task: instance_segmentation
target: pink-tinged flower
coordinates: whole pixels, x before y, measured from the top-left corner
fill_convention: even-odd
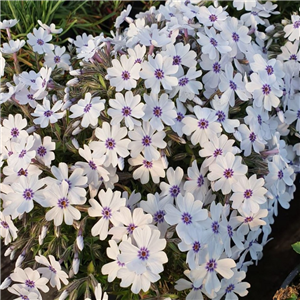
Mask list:
[[[99,221],[92,227],[91,232],[93,236],[99,235],[100,240],[105,240],[108,233],[108,229],[110,222],[114,225],[119,224],[120,220],[114,215],[120,208],[125,206],[126,199],[121,197],[121,193],[118,191],[113,192],[110,188],[106,192],[102,189],[99,193],[98,196],[100,203],[94,199],[90,199],[89,202],[91,206],[88,210],[88,214],[92,217],[101,217]]]
[[[223,195],[229,194],[232,189],[232,184],[240,180],[241,177],[245,176],[248,170],[247,166],[241,163],[242,159],[241,156],[236,156],[229,152],[224,156],[218,156],[213,164],[209,166],[210,173],[207,176],[210,181],[214,181],[212,187],[214,191],[222,190]]]
[[[134,130],[134,126],[141,126],[141,122],[137,119],[141,119],[145,114],[143,110],[144,104],[140,102],[142,97],[138,94],[134,96],[130,90],[125,93],[125,97],[120,93],[116,93],[115,96],[116,99],[110,99],[109,102],[110,107],[107,111],[108,115],[112,117],[110,124],[115,125],[120,124],[124,119],[126,127],[130,130]]]
[[[84,99],[81,99],[75,104],[70,107],[70,110],[73,114],[70,115],[70,118],[73,118],[82,117],[81,126],[85,128],[89,126],[89,125],[96,126],[98,123],[98,119],[102,110],[104,110],[105,106],[104,105],[105,100],[99,100],[102,98],[98,97],[92,97],[91,93],[86,93]]]
[[[136,87],[137,81],[140,77],[140,73],[141,65],[135,63],[134,57],[128,57],[125,55],[121,55],[120,61],[116,59],[112,60],[113,67],[107,69],[107,79],[109,79],[112,86],[116,87],[116,92],[124,90],[122,89],[130,90]]]
[[[160,182],[160,178],[164,178],[165,177],[165,173],[164,169],[167,168],[163,165],[161,157],[157,160],[148,160],[144,157],[141,155],[139,155],[135,158],[130,158],[128,161],[131,166],[138,166],[133,172],[133,177],[135,180],[139,179],[143,185],[149,182],[150,175],[151,175],[152,181],[157,184]]]
[[[95,134],[99,141],[95,141],[91,142],[89,146],[94,152],[94,156],[100,158],[105,155],[106,159],[104,162],[104,166],[108,167],[111,163],[113,167],[117,167],[119,157],[125,158],[129,155],[128,146],[130,140],[123,137],[127,136],[127,129],[124,127],[120,127],[119,124],[111,126],[108,122],[104,122],[101,129],[100,127],[96,128]]]
[[[134,158],[138,157],[143,150],[146,161],[158,160],[160,157],[160,153],[156,148],[164,149],[166,146],[166,142],[162,139],[164,139],[166,135],[164,131],[156,132],[156,130],[152,128],[149,122],[144,121],[142,127],[135,126],[133,131],[129,131],[128,134],[129,137],[132,141],[128,145],[129,150],[131,150],[131,156]]]
[[[194,146],[199,143],[202,148],[204,144],[210,139],[210,137],[222,132],[221,124],[216,122],[218,117],[212,109],[204,107],[204,108],[198,106],[194,106],[194,111],[196,118],[192,116],[186,116],[182,122],[186,125],[182,129],[183,133],[187,135],[191,135],[191,141]]]
[[[37,268],[37,271],[44,277],[48,279],[49,279],[51,287],[55,287],[56,285],[57,290],[61,290],[61,280],[66,286],[68,283],[68,279],[67,281],[68,275],[63,271],[62,271],[60,263],[56,261],[53,255],[49,255],[49,262],[45,256],[41,255],[40,256],[36,255],[35,259],[38,263],[43,265],[47,267],[41,267]]]
[[[292,24],[289,24],[284,27],[285,35],[284,37],[286,38],[287,36],[290,41],[299,40],[300,38],[300,16],[298,15],[292,15],[291,18]]]
[[[153,219],[151,214],[145,214],[142,208],[135,208],[132,212],[128,207],[122,206],[115,214],[115,218],[119,223],[117,224],[109,230],[109,234],[113,235],[111,239],[118,241],[122,240],[123,236],[127,234],[130,238],[131,237],[136,228],[143,228],[151,224]]]
[[[147,56],[149,61],[144,61],[142,64],[142,69],[140,72],[140,77],[145,79],[145,88],[151,88],[152,93],[158,94],[160,90],[160,84],[162,84],[163,88],[167,90],[171,90],[175,86],[178,84],[178,79],[174,76],[170,76],[174,74],[178,71],[178,65],[173,65],[173,58],[166,56],[162,56],[161,54],[157,54],[154,59],[151,55]]]
[[[279,87],[277,83],[276,78],[269,76],[264,72],[258,73],[260,74],[254,73],[250,74],[251,82],[246,83],[246,89],[253,94],[254,104],[259,107],[263,106],[266,110],[271,111],[272,107],[276,107],[279,105],[280,101],[278,97],[281,97],[283,93]]]
[[[195,269],[191,271],[192,277],[196,279],[194,283],[198,286],[205,280],[204,286],[206,290],[209,295],[214,296],[221,288],[221,283],[218,278],[217,273],[226,279],[230,279],[235,273],[230,269],[235,268],[236,264],[233,259],[228,258],[220,259],[222,252],[221,248],[216,245],[216,249],[213,251],[208,251],[208,252],[205,258],[206,262],[202,264]]]
[[[152,92],[150,95],[144,94],[144,98],[146,103],[143,108],[145,115],[143,116],[143,120],[148,121],[150,120],[150,124],[153,129],[161,132],[164,128],[164,124],[169,125],[174,125],[177,114],[175,110],[175,106],[173,101],[168,98],[168,94],[164,93],[158,98],[158,94]]]
[[[184,242],[188,244],[192,242],[191,238],[188,234],[189,230],[197,229],[197,228],[201,227],[201,223],[207,219],[208,215],[208,211],[202,208],[203,204],[200,200],[195,200],[193,195],[190,193],[186,193],[184,197],[180,194],[177,196],[176,201],[177,207],[171,204],[167,204],[165,207],[166,214],[165,217],[166,222],[171,225],[176,225],[176,231],[178,235]]]
[[[50,104],[50,100],[49,100],[45,97],[43,101],[43,105],[37,104],[37,106],[34,112],[35,113],[31,113],[32,116],[37,117],[32,121],[36,124],[39,124],[41,128],[45,128],[50,124],[48,123],[53,124],[55,123],[65,115],[65,112],[58,112],[61,108],[63,104],[64,103],[60,100],[55,103],[51,109]]]
[[[50,34],[45,30],[41,27],[39,29],[33,28],[33,34],[31,33],[28,34],[27,37],[28,38],[27,43],[33,47],[33,51],[38,53],[39,54],[48,53],[54,49],[54,44],[50,44],[46,43],[48,42],[52,39],[52,35]]]
[[[265,194],[267,193],[267,190],[263,187],[265,182],[263,178],[257,178],[256,173],[249,178],[245,177],[240,178],[238,182],[234,183],[232,187],[233,193],[230,200],[233,201],[232,206],[234,209],[241,209],[245,212],[249,214],[251,212],[256,213],[260,210],[260,205],[266,202]]]
[[[149,270],[155,274],[159,274],[164,270],[163,266],[168,260],[167,255],[162,251],[166,245],[166,239],[160,239],[160,231],[156,230],[152,230],[148,225],[143,228],[136,228],[133,233],[132,237],[135,243],[134,244],[129,240],[121,242],[119,246],[121,253],[119,256],[120,261],[126,264],[125,266],[128,270],[137,274],[142,274]]]
[[[54,220],[54,226],[60,226],[64,222],[68,225],[72,225],[74,220],[79,220],[81,217],[81,212],[70,204],[81,204],[80,202],[76,202],[72,201],[72,203],[68,197],[69,184],[64,181],[59,185],[56,184],[51,186],[51,189],[45,189],[45,200],[43,204],[44,207],[53,207],[45,214],[45,219],[48,221]]]

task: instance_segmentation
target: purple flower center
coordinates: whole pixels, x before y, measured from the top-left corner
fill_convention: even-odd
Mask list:
[[[233,33],[232,34],[232,39],[236,42],[240,41],[239,40],[239,35],[235,32]]]
[[[177,197],[180,192],[180,188],[176,185],[175,185],[171,187],[169,191],[169,192],[171,195],[171,196],[175,198],[176,197]]]
[[[154,215],[154,218],[153,218],[155,222],[160,223],[162,223],[164,221],[164,217],[165,213],[163,210],[161,210],[157,211]]]
[[[265,83],[262,87],[262,91],[264,95],[269,95],[271,91],[271,89],[270,85],[266,84]]]
[[[259,115],[257,116],[257,120],[260,126],[261,124],[262,126],[262,119],[261,115]]]
[[[214,221],[211,226],[212,228],[213,233],[218,234],[219,232],[219,223],[216,221]]]
[[[37,150],[37,154],[42,157],[46,155],[47,151],[45,147],[44,146],[40,146]]]
[[[108,138],[105,143],[106,148],[110,150],[113,150],[115,148],[116,144],[114,139],[110,138]]]
[[[227,231],[230,238],[233,236],[233,231],[231,226],[229,225],[227,225]]]
[[[251,11],[251,14],[255,16],[259,15],[258,14],[256,11]]]
[[[90,103],[88,104],[84,107],[84,113],[85,113],[89,112],[92,106],[92,104]]]
[[[138,252],[138,258],[142,260],[143,261],[147,260],[149,257],[149,250],[145,247],[141,247]]]
[[[150,136],[147,135],[143,137],[142,142],[143,146],[147,147],[150,146],[152,141]]]
[[[200,119],[198,122],[198,127],[201,129],[206,129],[208,127],[209,123],[206,119]]]
[[[124,267],[125,265],[125,263],[123,263],[118,260],[117,261],[117,265],[120,267]]]
[[[130,73],[129,72],[125,70],[125,71],[122,72],[121,76],[124,81],[125,79],[125,81],[130,79]]]
[[[71,189],[72,185],[71,181],[67,179],[64,179],[65,182],[68,183],[69,188],[67,189],[70,190]]]
[[[35,282],[31,280],[27,279],[25,282],[25,285],[30,288],[34,288],[35,286]]]
[[[102,210],[102,214],[103,218],[107,220],[111,218],[112,214],[111,212],[111,208],[109,207],[104,207]]]
[[[216,149],[213,154],[214,157],[216,157],[223,154],[223,153],[222,149],[218,148],[220,149]]]
[[[122,115],[126,117],[131,115],[132,111],[130,107],[126,106],[122,108]]]
[[[42,83],[42,87],[44,88],[46,84],[46,80],[44,79]]]
[[[184,212],[181,217],[181,218],[184,224],[185,223],[187,225],[191,224],[192,222],[192,217],[189,213],[185,212]]]
[[[176,120],[179,122],[181,122],[184,117],[184,115],[182,113],[178,112],[177,115]]]
[[[256,134],[253,132],[251,132],[249,136],[249,139],[252,143],[255,142],[256,138]]]
[[[229,284],[231,285],[227,286],[226,291],[225,289],[226,294],[229,293],[231,293],[235,288],[234,284]]]
[[[27,178],[28,172],[26,168],[25,171],[22,167],[18,172],[18,176],[26,176]]]
[[[192,283],[192,289],[196,291],[199,290],[201,290],[203,286],[202,283],[199,287],[195,287]]]
[[[55,274],[57,273],[56,269],[52,266],[50,264],[48,267],[51,272]]]
[[[192,248],[195,253],[198,253],[201,247],[201,244],[197,241],[196,240],[193,244]]]
[[[218,44],[218,43],[214,38],[212,38],[211,37],[210,42],[215,48]]]
[[[290,60],[297,60],[297,58],[296,54],[292,54],[289,59]]]
[[[296,29],[300,27],[300,21],[298,20],[293,23],[293,27]]]
[[[274,70],[272,66],[270,65],[268,65],[265,70],[266,70],[268,75],[272,75],[274,72]]]
[[[153,165],[152,161],[143,160],[143,164],[145,168],[150,169],[154,166]]]
[[[134,64],[138,63],[141,64],[142,62],[143,61],[139,58],[137,58],[134,63]]]
[[[26,154],[28,152],[24,149],[20,152],[19,157],[19,158],[23,158]]]
[[[253,193],[254,192],[250,189],[246,189],[244,193],[244,198],[249,199],[251,196],[252,198]]]
[[[156,69],[154,73],[155,77],[160,80],[164,78],[164,74],[163,70],[159,69]]]
[[[18,137],[19,135],[19,130],[16,128],[12,128],[11,131],[11,136],[14,137]]]
[[[0,223],[3,228],[8,229],[9,227],[10,226],[6,223],[8,222],[2,221],[0,222],[2,223]]]
[[[178,55],[177,55],[173,57],[173,65],[179,65],[181,62],[181,57]]]
[[[96,164],[91,160],[92,161],[88,161],[90,162],[88,163],[90,167],[92,170],[96,170],[97,168]]]
[[[25,189],[23,193],[23,198],[28,201],[31,200],[32,200],[32,199],[34,195],[34,191],[33,193],[32,189]]]
[[[221,69],[221,65],[217,62],[216,61],[213,65],[213,70],[215,73],[219,73]]]
[[[156,105],[153,109],[153,115],[156,117],[160,117],[162,115],[162,111],[161,107],[157,106]]]
[[[209,17],[209,20],[212,22],[214,22],[218,19],[216,15],[215,14],[211,14]]]
[[[48,110],[44,112],[44,116],[47,117],[51,117],[53,114],[54,113],[50,110]]]
[[[234,172],[231,168],[227,168],[229,169],[224,170],[223,174],[226,179],[228,179],[232,177],[233,177]]]
[[[203,175],[200,174],[198,178],[197,179],[197,186],[200,187],[204,184],[204,180]]]
[[[278,178],[281,179],[283,178],[283,171],[281,170],[279,171],[278,172]]]
[[[20,295],[22,300],[29,300],[28,296],[24,295]]]
[[[40,39],[38,39],[37,42],[38,45],[42,46],[44,43],[44,41]]]
[[[300,119],[300,110],[298,110],[297,113],[297,118]]]
[[[249,216],[250,217],[246,217],[244,220],[244,223],[249,223],[253,221],[253,217]]]
[[[231,89],[235,91],[237,89],[237,85],[234,83],[236,82],[234,82],[230,80],[230,81],[229,85]]]
[[[222,111],[217,111],[216,116],[217,114],[218,119],[216,120],[221,123],[225,121],[226,117],[224,112]]]
[[[217,264],[215,259],[210,259],[207,263],[206,265],[206,269],[208,272],[212,272],[217,268]]]
[[[59,56],[55,56],[54,58],[54,62],[57,64],[60,63],[61,58]]]
[[[59,199],[57,204],[59,208],[64,209],[66,209],[69,205],[69,201],[66,197],[62,197],[64,198]]]
[[[127,232],[130,234],[132,234],[135,228],[137,228],[137,226],[135,224],[131,223],[127,226]]]
[[[27,97],[29,100],[33,100],[33,94],[28,94]]]
[[[183,78],[181,78],[178,83],[180,87],[181,86],[184,86],[188,84],[189,83],[189,79],[185,77]]]

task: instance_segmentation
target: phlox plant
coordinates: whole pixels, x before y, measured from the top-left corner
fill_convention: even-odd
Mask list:
[[[58,290],[53,298],[64,299],[235,299],[246,296],[251,289],[245,279],[248,266],[261,260],[264,245],[269,241],[274,218],[278,213],[278,206],[288,209],[295,190],[294,180],[299,169],[300,97],[300,17],[298,11],[280,24],[270,24],[269,17],[279,13],[272,2],[233,1],[236,15],[232,16],[216,1],[211,6],[199,1],[168,1],[164,4],[139,13],[134,18],[130,17],[131,4],[117,18],[112,36],[94,36],[87,32],[70,39],[67,45],[58,45],[54,42],[60,29],[40,22],[24,39],[12,40],[11,33],[18,20],[2,20],[0,27],[8,36],[1,48],[1,163],[2,167],[0,233],[7,248],[5,254],[15,262],[15,267],[1,285],[19,299],[42,299],[50,288]],[[26,64],[19,60],[20,55],[28,60]]]

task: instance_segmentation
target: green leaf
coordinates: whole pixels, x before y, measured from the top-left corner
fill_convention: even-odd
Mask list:
[[[297,300],[297,295],[293,294],[292,296],[285,300]]]
[[[297,243],[292,244],[292,247],[296,253],[297,252],[299,255],[300,253],[300,242],[295,242]]]

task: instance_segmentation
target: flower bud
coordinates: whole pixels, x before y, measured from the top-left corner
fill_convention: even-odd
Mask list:
[[[11,283],[12,281],[9,275],[6,279],[5,277],[5,280],[1,283],[0,288],[0,290],[6,289]]]
[[[84,247],[84,242],[83,237],[81,234],[77,236],[76,241],[78,247],[80,251],[82,251]]]

